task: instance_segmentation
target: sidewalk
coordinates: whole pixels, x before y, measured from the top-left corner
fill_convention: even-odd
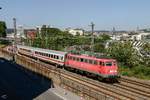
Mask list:
[[[82,98],[77,95],[71,92],[60,87],[55,87],[57,88],[52,88],[48,90],[51,91],[58,96],[64,100],[82,100],[80,99]]]
[[[81,97],[76,95],[76,94],[73,93],[60,87],[54,87],[56,88],[51,88],[49,89],[45,92],[40,95],[33,100],[84,100],[82,99],[81,98]],[[54,96],[55,95],[57,96]]]

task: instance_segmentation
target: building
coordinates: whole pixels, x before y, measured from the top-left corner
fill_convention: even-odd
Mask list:
[[[144,40],[148,39],[150,37],[150,33],[146,33],[142,32],[144,33],[138,33],[130,36],[132,37],[129,39],[134,40],[138,40],[136,41]]]
[[[24,29],[24,33],[26,37],[30,39],[34,39],[35,38],[37,34],[37,30],[35,29]]]
[[[7,31],[6,32],[7,36],[5,37],[10,38],[14,38],[14,29],[13,28],[9,28],[5,30]]]
[[[82,29],[78,29],[80,28],[75,29],[67,28],[66,31],[69,31],[67,32],[73,35],[84,35],[84,30]]]
[[[23,26],[20,25],[19,27],[18,25],[16,37],[19,38],[26,38],[24,33],[24,29]]]

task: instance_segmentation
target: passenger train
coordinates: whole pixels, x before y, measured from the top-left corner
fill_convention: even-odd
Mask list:
[[[17,46],[17,53],[23,55],[34,58],[44,61],[49,62],[47,63],[53,64],[62,68],[69,69],[67,68],[72,69],[77,72],[81,72],[87,75],[93,75],[97,77],[95,78],[102,79],[117,79],[119,75],[118,74],[118,67],[117,63],[115,59],[101,58],[92,57],[87,55],[80,55],[74,54],[67,52],[58,51],[46,49],[37,48],[33,47],[18,45]]]

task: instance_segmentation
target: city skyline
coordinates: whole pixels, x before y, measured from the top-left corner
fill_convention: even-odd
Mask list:
[[[68,27],[77,28],[83,28],[89,30],[90,30],[90,24],[92,21],[95,25],[95,29],[98,30],[110,30],[114,27],[118,30],[135,30],[137,27],[142,28],[149,28],[150,26],[150,15],[148,12],[150,9],[149,5],[150,1],[148,0],[117,0],[113,1],[107,0],[63,0],[43,0],[45,1],[29,0],[22,1],[18,0],[1,0],[0,5],[2,8],[0,11],[0,19],[6,21],[7,27],[13,27],[13,20],[14,16],[17,20],[17,24],[19,25],[23,25],[25,27],[30,27],[39,26],[44,24],[49,25],[63,29]]]

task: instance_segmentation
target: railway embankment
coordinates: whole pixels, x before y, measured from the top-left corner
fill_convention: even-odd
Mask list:
[[[100,82],[97,80],[92,79],[88,78],[85,76],[79,75],[75,73],[69,72],[63,69],[57,68],[55,66],[39,61],[41,60],[34,59],[21,55],[15,55],[11,53],[8,53],[6,50],[2,49],[0,51],[0,55],[6,59],[8,59],[13,60],[13,56],[16,63],[22,66],[21,68],[23,69],[27,69],[35,73],[37,73],[52,80],[53,82],[53,86],[59,86],[63,88],[73,92],[82,97],[86,100],[117,100],[115,99],[122,100],[138,100],[136,99],[144,100],[148,100],[150,97],[150,87],[149,82],[147,82],[130,78],[126,77],[122,77],[119,82],[120,83],[111,84]]]

